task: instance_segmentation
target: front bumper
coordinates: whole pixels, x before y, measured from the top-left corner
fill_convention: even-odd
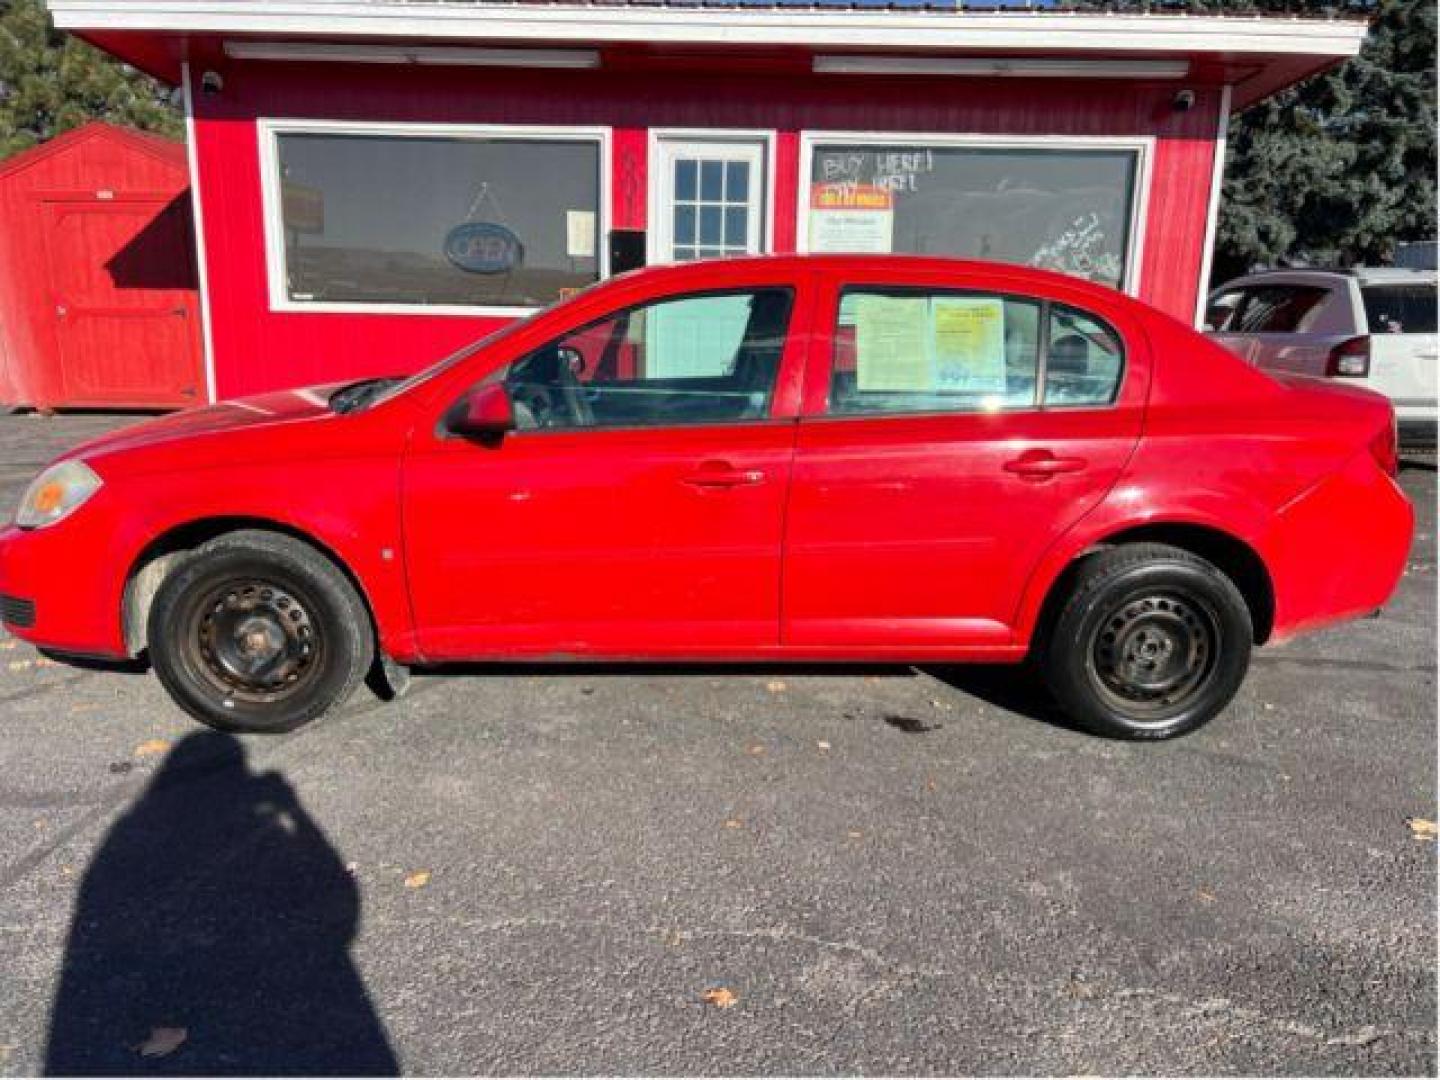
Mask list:
[[[11,525],[0,531],[0,620],[11,634],[39,647],[67,653],[106,658],[122,658],[127,655],[121,622],[123,592],[128,561],[123,553],[126,548],[111,527],[107,515],[93,513],[90,505],[51,527],[27,531]]]

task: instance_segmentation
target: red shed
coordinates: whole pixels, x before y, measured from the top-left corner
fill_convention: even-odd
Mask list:
[[[188,174],[184,146],[178,142],[97,122],[71,131],[0,163],[0,390],[0,401],[10,406],[171,407],[205,399]]]
[[[984,257],[1058,268],[1129,292],[1188,321],[1205,290],[1228,114],[1358,52],[1365,22],[1323,19],[1058,12],[1051,7],[969,10],[961,3],[698,3],[447,0],[49,0],[58,25],[185,90],[209,332],[209,390],[220,398],[284,386],[412,371],[500,324],[629,265],[764,251],[904,251]]]

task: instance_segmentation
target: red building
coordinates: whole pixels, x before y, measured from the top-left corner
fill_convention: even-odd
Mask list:
[[[57,25],[184,89],[201,245],[209,393],[220,398],[281,386],[414,370],[508,320],[628,265],[756,251],[909,251],[977,256],[1053,267],[1116,286],[1190,322],[1206,282],[1228,114],[1358,52],[1366,24],[1358,21],[902,7],[449,2],[417,0],[50,0]]]

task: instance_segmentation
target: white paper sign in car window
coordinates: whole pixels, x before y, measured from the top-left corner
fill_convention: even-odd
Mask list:
[[[1004,302],[998,297],[936,297],[931,302],[931,319],[936,390],[942,392],[1004,393],[1006,389],[1004,322]]]

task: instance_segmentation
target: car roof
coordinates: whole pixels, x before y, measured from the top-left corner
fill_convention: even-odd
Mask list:
[[[1420,284],[1433,283],[1436,279],[1436,272],[1432,270],[1392,267],[1356,267],[1348,269],[1291,269],[1263,271],[1235,278],[1211,291],[1211,296],[1234,289],[1257,285],[1309,285],[1332,288],[1353,280],[1362,285],[1385,284]]]
[[[1436,283],[1438,273],[1432,269],[1393,267],[1356,267],[1353,272],[1362,285],[1371,284],[1410,284],[1421,285]]]
[[[1119,291],[1069,274],[1011,263],[909,254],[770,254],[711,260],[701,264],[690,262],[656,264],[608,279],[612,281],[657,282],[673,275],[693,276],[702,267],[712,269],[718,278],[727,283],[744,281],[747,270],[763,268],[764,273],[792,271],[798,274],[817,267],[832,275],[861,280],[870,277],[882,285],[887,275],[920,272],[948,273],[970,278],[1003,277],[1006,287],[1024,287],[1028,285],[1043,291],[1055,287],[1092,294],[1101,303],[1135,299]]]

